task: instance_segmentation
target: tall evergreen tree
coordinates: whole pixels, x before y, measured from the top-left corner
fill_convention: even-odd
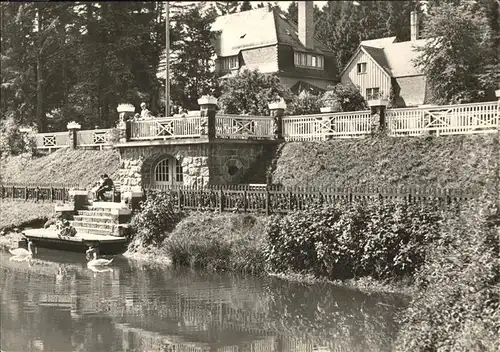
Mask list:
[[[252,10],[252,3],[251,5],[250,1],[243,1],[240,8],[240,12],[251,10]]]
[[[171,89],[171,98],[174,103],[189,109],[193,109],[198,107],[197,100],[201,95],[211,93],[215,80],[214,63],[215,51],[212,44],[215,39],[216,33],[210,30],[216,14],[213,12],[202,13],[201,8],[198,6],[173,16],[173,25],[171,29],[171,68],[172,72]]]
[[[425,71],[432,93],[433,102],[440,104],[481,101],[493,98],[493,90],[498,87],[498,81],[485,79],[484,76],[494,75],[498,76],[498,47],[493,46],[496,40],[494,30],[488,22],[488,9],[481,4],[462,0],[458,6],[450,3],[442,3],[432,6],[426,19],[427,23],[423,35],[429,39],[428,44],[420,50],[421,54],[416,63]]]

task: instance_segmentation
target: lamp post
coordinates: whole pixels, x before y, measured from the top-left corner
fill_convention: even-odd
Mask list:
[[[170,44],[169,31],[169,2],[165,0],[165,33],[166,37],[165,58],[165,116],[168,117],[170,113],[170,91],[169,68],[169,48]]]

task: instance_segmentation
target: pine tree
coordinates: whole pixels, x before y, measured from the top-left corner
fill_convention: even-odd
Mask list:
[[[211,12],[203,14],[200,7],[195,7],[173,16],[172,21],[173,25],[171,28],[171,68],[172,72],[171,87],[171,98],[174,103],[188,109],[198,108],[197,99],[202,95],[211,93],[215,79],[214,64],[213,59],[215,55],[215,51],[212,44],[216,34],[211,31],[211,25],[215,18],[215,13]]]
[[[240,1],[215,1],[215,6],[217,10],[217,12],[221,15],[231,14],[237,12],[238,12],[239,2]]]
[[[291,2],[287,9],[286,14],[287,18],[291,21],[297,24],[298,22],[298,8],[297,3],[298,2],[294,1],[292,2]]]
[[[251,10],[252,10],[252,6],[250,2],[251,1],[243,1],[240,8],[240,12]]]

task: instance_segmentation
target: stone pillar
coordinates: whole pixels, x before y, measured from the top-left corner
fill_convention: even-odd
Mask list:
[[[276,138],[281,139],[283,138],[283,127],[282,118],[284,114],[284,112],[286,108],[286,104],[284,101],[281,101],[277,102],[269,103],[268,106],[270,110],[271,115],[274,119],[274,132],[276,136]]]
[[[386,108],[388,104],[388,99],[374,99],[368,101],[368,105],[370,106],[372,118],[372,125],[374,128],[374,132],[382,132],[386,130]]]
[[[135,186],[130,188],[130,190],[122,192],[121,204],[126,207],[132,211],[133,211],[138,208],[139,204],[139,202],[143,200],[144,193],[141,187],[139,186]]]
[[[84,208],[88,203],[88,191],[84,190],[82,190],[70,189],[68,193],[69,193],[70,197],[70,203],[72,203],[74,208],[74,210],[80,210]]]
[[[74,121],[67,123],[67,127],[69,134],[70,146],[72,149],[76,149],[77,147],[77,131],[81,129],[81,125],[77,123]]]
[[[200,114],[201,118],[200,125],[202,135],[208,135],[209,140],[215,139],[215,117],[217,109],[217,99],[212,96],[203,96],[198,99],[198,103],[200,106]]]
[[[135,111],[135,107],[131,104],[121,104],[117,106],[117,111],[119,114],[119,121],[117,125],[117,129],[119,130],[119,142],[124,143],[130,140],[131,134],[131,122],[133,115]]]

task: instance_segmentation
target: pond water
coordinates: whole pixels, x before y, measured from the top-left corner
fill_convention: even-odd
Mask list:
[[[401,297],[379,294],[368,294],[324,284],[312,285],[286,281],[271,277],[261,278],[237,275],[221,275],[142,264],[117,255],[111,265],[112,271],[96,273],[88,269],[83,254],[44,250],[40,249],[31,263],[9,261],[10,254],[0,250],[0,273],[1,291],[0,314],[0,350],[5,351],[96,351],[218,351],[223,352],[262,351],[389,351],[397,333],[396,315],[405,302]]]

